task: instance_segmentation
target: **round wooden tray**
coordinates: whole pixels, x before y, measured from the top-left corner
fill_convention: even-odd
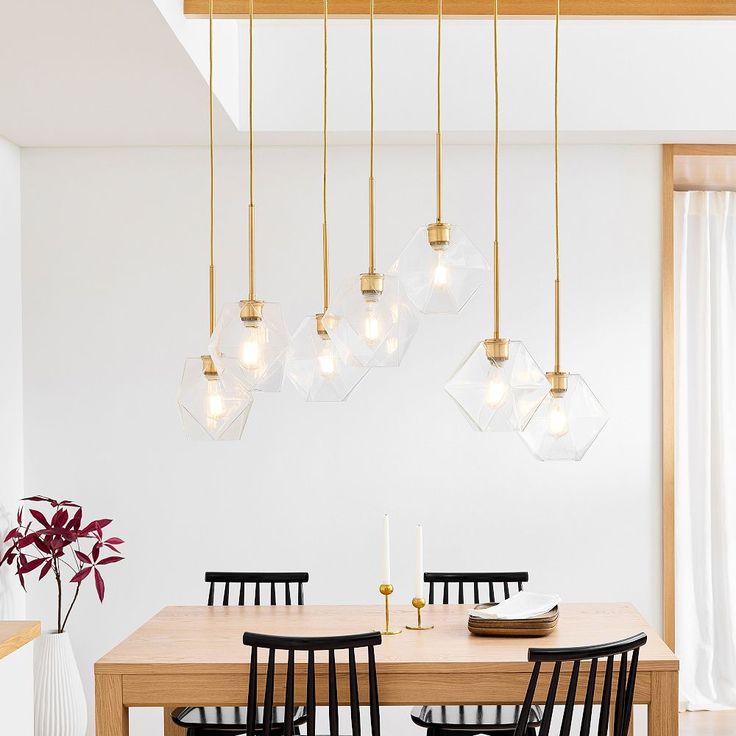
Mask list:
[[[548,635],[556,628],[559,616],[559,610],[556,606],[551,612],[527,619],[482,619],[469,617],[468,624],[468,630],[473,634],[481,636],[518,637],[542,637]],[[491,607],[498,604],[482,604],[474,607],[479,610]]]

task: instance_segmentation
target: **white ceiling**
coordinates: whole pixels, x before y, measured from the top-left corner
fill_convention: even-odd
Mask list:
[[[183,19],[180,0],[0,0],[0,135],[22,146],[205,145],[207,140],[206,21]],[[560,121],[563,141],[736,142],[736,21],[564,20],[561,32]],[[259,143],[318,143],[321,123],[321,22],[258,20],[255,38],[255,127]],[[379,142],[433,142],[435,25],[432,21],[378,20],[376,27],[376,121]],[[513,20],[500,24],[503,139],[525,142],[549,140],[552,119],[552,24],[543,20]],[[488,21],[448,20],[445,25],[443,63],[443,118],[448,141],[471,142],[491,140],[491,35]],[[367,25],[363,20],[336,20],[331,23],[330,58],[330,125],[334,143],[364,141],[367,125]],[[239,122],[247,122],[246,29],[241,21],[218,21],[216,76],[216,127],[218,144],[242,144],[247,140]]]
[[[189,145],[207,143],[207,86],[197,68],[151,0],[0,0],[0,135],[22,146]],[[217,119],[218,133],[223,142],[236,128],[218,104]]]

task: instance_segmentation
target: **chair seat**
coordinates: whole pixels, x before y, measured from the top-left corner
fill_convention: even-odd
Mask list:
[[[431,728],[446,731],[453,731],[475,733],[483,733],[501,731],[511,731],[515,729],[521,710],[521,705],[482,705],[475,706],[459,705],[437,705],[433,706],[419,706],[414,708],[411,713],[411,717],[414,723],[425,728]],[[537,728],[541,723],[541,709],[534,705],[530,714],[529,727]]]
[[[186,707],[175,710],[172,714],[172,721],[183,728],[212,732],[227,732],[231,734],[244,733],[246,729],[247,717],[247,707]],[[272,710],[271,734],[284,732],[285,708],[277,707]],[[294,715],[294,725],[298,726],[307,722],[306,710],[302,707],[296,707]],[[258,713],[256,730],[262,732],[263,716],[263,708],[259,708]]]

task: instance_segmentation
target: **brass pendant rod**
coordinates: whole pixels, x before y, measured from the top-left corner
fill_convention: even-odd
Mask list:
[[[249,0],[249,198],[248,221],[249,267],[249,301],[255,301],[255,235],[253,181],[253,171],[254,167],[253,158],[253,15],[253,0]]]
[[[498,14],[498,0],[494,0],[493,24],[494,74],[495,133],[494,142],[494,230],[493,253],[494,275],[494,339],[500,340],[500,273],[499,250],[499,82],[498,59],[498,36],[497,32]]]
[[[214,179],[214,135],[213,114],[214,98],[213,87],[213,10],[214,0],[209,0],[209,157],[210,179],[210,242],[209,255],[210,259],[209,266],[209,334],[212,335],[215,325],[216,304],[215,297],[214,234],[214,206],[215,202]]]
[[[323,7],[323,204],[323,225],[322,229],[323,251],[323,303],[324,311],[328,311],[329,301],[329,261],[327,215],[327,133],[328,55],[328,0],[324,0]]]
[[[555,349],[554,372],[561,373],[560,348],[560,245],[559,222],[559,136],[558,111],[559,49],[560,0],[556,0],[555,25],[555,49],[554,72],[554,179],[555,233]]]
[[[438,223],[442,223],[442,149],[441,126],[441,36],[443,7],[442,0],[437,0],[437,121],[436,144],[436,209],[437,213],[436,220]]]
[[[369,29],[370,50],[369,55],[370,77],[370,131],[369,180],[369,274],[375,273],[375,193],[374,170],[374,0],[370,0]]]

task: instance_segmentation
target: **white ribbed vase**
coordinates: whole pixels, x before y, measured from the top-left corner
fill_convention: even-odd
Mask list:
[[[36,641],[34,651],[34,669],[35,691],[34,696],[35,736],[85,736],[87,724],[87,707],[81,679],[68,633],[45,633]]]

